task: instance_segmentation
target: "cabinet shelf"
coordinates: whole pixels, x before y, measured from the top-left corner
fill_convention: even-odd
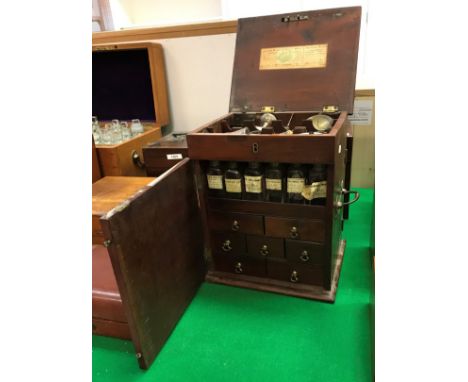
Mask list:
[[[207,197],[207,205],[210,210],[216,210],[230,212],[234,211],[247,213],[268,215],[272,216],[289,217],[306,218],[311,219],[324,220],[326,215],[326,206],[307,205],[288,203],[280,203],[260,201],[241,200],[212,197]]]

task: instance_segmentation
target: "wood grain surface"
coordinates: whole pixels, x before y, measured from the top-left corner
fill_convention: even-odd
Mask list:
[[[205,275],[205,267],[203,257],[203,239],[201,222],[192,165],[188,159],[184,159],[163,175],[152,185],[139,194],[128,199],[122,207],[113,210],[100,219],[105,238],[111,242],[108,248],[128,321],[139,364],[141,368],[148,368],[164,344],[186,308],[194,296]]]

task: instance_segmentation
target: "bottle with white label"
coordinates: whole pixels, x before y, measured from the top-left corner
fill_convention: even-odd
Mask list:
[[[264,196],[263,173],[260,163],[256,162],[249,162],[247,167],[244,173],[245,195],[245,199],[250,200],[263,200]]]
[[[227,170],[225,172],[224,177],[225,185],[226,197],[231,198],[238,199],[242,199],[242,175],[238,165],[236,162],[229,162]]]
[[[283,172],[278,162],[274,162],[269,164],[265,171],[265,200],[271,202],[282,202],[283,196],[284,187]]]
[[[208,193],[210,196],[221,197],[224,195],[223,178],[223,172],[220,165],[220,161],[210,161],[209,166],[206,173],[207,177],[208,189]]]
[[[310,205],[325,205],[326,203],[327,186],[326,175],[326,166],[321,164],[315,164],[310,166],[308,172],[308,187],[310,187]]]
[[[289,203],[293,203],[304,204],[304,198],[302,194],[305,184],[305,176],[303,168],[300,164],[291,164],[288,169],[287,176],[287,199]]]

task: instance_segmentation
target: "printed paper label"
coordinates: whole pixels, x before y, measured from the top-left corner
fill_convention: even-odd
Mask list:
[[[327,186],[327,182],[325,181],[321,181],[323,182],[315,182],[310,185],[305,185],[303,190],[302,195],[305,199],[310,200],[317,198],[326,198]]]
[[[183,155],[181,153],[177,153],[175,154],[167,154],[166,157],[168,160],[174,160],[183,159]]]
[[[372,124],[373,102],[372,100],[360,99],[355,99],[354,104],[353,114],[348,117],[349,121],[354,125],[359,125],[368,126]]]
[[[282,189],[282,180],[280,179],[272,179],[266,178],[266,189],[270,190],[281,191]]]
[[[257,193],[257,194],[262,192],[262,176],[245,176],[245,182],[246,192],[251,193]]]
[[[287,192],[290,193],[297,193],[301,194],[303,190],[305,183],[305,179],[303,178],[288,178],[287,181]]]
[[[222,179],[222,175],[207,175],[208,185],[209,189],[222,190],[223,188]]]
[[[265,70],[293,69],[310,68],[325,68],[327,65],[327,56],[328,44],[315,44],[313,45],[309,45],[267,48],[261,49],[260,56],[259,70]]]
[[[227,192],[232,193],[241,193],[241,180],[239,179],[225,179],[226,189]]]

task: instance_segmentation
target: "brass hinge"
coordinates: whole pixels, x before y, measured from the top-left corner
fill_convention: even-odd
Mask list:
[[[275,107],[273,106],[264,106],[261,108],[261,112],[264,113],[273,113],[275,111]]]
[[[327,106],[323,106],[323,112],[329,113],[333,113],[339,111],[339,108],[337,106],[331,105],[325,105]]]

